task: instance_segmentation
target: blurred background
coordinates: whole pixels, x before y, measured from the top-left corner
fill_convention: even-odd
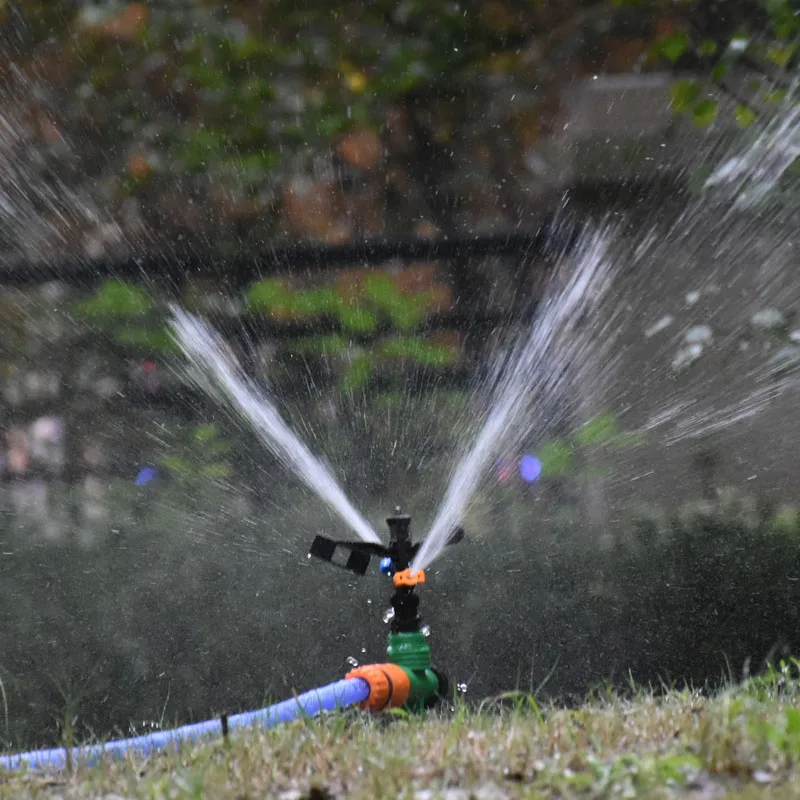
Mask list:
[[[412,515],[415,536],[425,535],[452,471],[482,418],[475,409],[507,339],[527,329],[573,230],[611,219],[618,240],[634,248],[661,220],[672,219],[669,242],[629,282],[613,380],[573,382],[559,401],[558,423],[545,440],[523,438],[494,464],[463,521],[468,537],[433,565],[422,601],[436,661],[470,698],[521,687],[554,697],[582,695],[602,682],[712,682],[756,668],[796,647],[800,525],[793,395],[755,381],[756,366],[795,364],[800,333],[793,330],[796,275],[786,267],[765,281],[755,255],[791,248],[796,208],[798,142],[792,90],[800,22],[791,0],[599,0],[444,2],[103,2],[0,0],[0,675],[4,691],[0,742],[13,748],[114,731],[127,733],[254,707],[336,678],[353,664],[382,659],[389,588],[380,575],[357,578],[305,558],[316,532],[347,539],[348,532],[238,421],[188,381],[164,321],[172,301],[207,318],[379,532],[396,504]],[[723,154],[766,142],[789,142],[770,212],[747,212],[748,264],[684,215]],[[679,425],[668,438],[649,435],[662,411]],[[681,400],[703,405],[703,419],[682,411]],[[729,264],[700,281],[704,264]],[[671,271],[682,258],[695,267]]]

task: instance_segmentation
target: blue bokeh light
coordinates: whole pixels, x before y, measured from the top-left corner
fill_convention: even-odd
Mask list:
[[[157,472],[154,466],[144,466],[137,475],[136,482],[136,486],[142,486],[148,483],[156,477]]]
[[[540,460],[533,455],[527,454],[521,458],[519,470],[521,478],[528,483],[534,483],[541,475],[542,467]]]

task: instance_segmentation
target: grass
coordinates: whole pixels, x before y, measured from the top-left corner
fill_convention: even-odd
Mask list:
[[[364,798],[418,798],[456,800],[537,797],[800,797],[800,684],[785,667],[710,696],[698,691],[636,692],[626,698],[610,693],[600,694],[577,708],[540,707],[531,695],[511,693],[471,708],[463,704],[418,718],[399,713],[378,718],[352,711],[315,720],[306,719],[270,730],[232,732],[229,738],[142,760],[106,761],[94,767],[78,766],[68,774],[54,775],[24,771],[0,774],[0,797],[273,798],[320,800],[331,797]]]

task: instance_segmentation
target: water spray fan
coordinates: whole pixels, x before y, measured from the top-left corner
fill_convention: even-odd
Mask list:
[[[425,571],[421,570],[412,571],[411,564],[422,543],[412,543],[410,531],[411,517],[398,510],[387,519],[390,535],[389,545],[360,542],[340,541],[317,535],[308,554],[360,575],[366,574],[373,556],[381,557],[380,572],[392,578],[395,589],[391,597],[390,628],[387,645],[387,663],[360,666],[350,671],[345,678],[361,678],[369,684],[370,694],[361,707],[375,711],[401,706],[411,711],[421,711],[432,707],[449,692],[449,682],[443,673],[433,668],[427,631],[419,614],[419,598],[414,589],[426,581]],[[447,544],[455,544],[465,537],[463,529],[458,527],[448,540]]]

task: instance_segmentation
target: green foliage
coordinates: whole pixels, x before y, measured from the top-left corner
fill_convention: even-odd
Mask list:
[[[696,103],[692,110],[692,119],[698,127],[704,128],[709,126],[716,120],[718,107],[718,103],[715,99],[706,98]]]
[[[370,309],[348,304],[330,288],[314,288],[302,290],[293,290],[286,287],[284,282],[279,279],[271,278],[260,281],[249,288],[247,298],[248,310],[255,313],[266,312],[282,320],[311,321],[326,317],[333,319],[340,324],[344,331],[352,333],[370,333],[376,329],[378,322],[376,316]]]
[[[179,349],[166,326],[162,325],[155,328],[141,327],[131,327],[127,326],[118,328],[114,331],[114,338],[117,343],[126,347],[140,351],[165,355],[177,354]]]
[[[782,40],[788,40],[797,35],[800,30],[800,22],[795,5],[791,0],[765,0],[765,2],[772,29],[776,37]]]
[[[342,336],[338,334],[332,334],[330,335],[317,335],[302,337],[293,340],[289,346],[289,352],[307,356],[315,355],[332,356],[340,355],[346,352],[351,344]]]
[[[376,330],[378,326],[378,319],[374,312],[367,308],[359,307],[351,307],[340,303],[337,307],[339,321],[343,329],[348,332],[355,334],[369,334]]]
[[[247,297],[248,309],[251,311],[272,311],[275,307],[280,307],[287,293],[282,281],[275,278],[266,278],[252,285],[248,290]]]
[[[60,48],[71,108],[83,134],[93,127],[100,142],[115,141],[120,154],[116,191],[156,196],[161,178],[188,179],[187,189],[208,192],[209,186],[260,199],[252,207],[278,208],[273,191],[299,163],[298,154],[329,149],[336,136],[359,125],[381,130],[389,112],[400,107],[423,111],[440,143],[462,135],[452,123],[468,109],[460,101],[500,74],[517,72],[524,81],[573,71],[553,54],[563,51],[563,36],[579,43],[598,22],[604,31],[642,29],[647,37],[665,20],[670,30],[653,44],[649,55],[677,68],[696,57],[719,78],[738,55],[731,42],[746,41],[749,50],[782,69],[797,63],[798,16],[792,0],[744,0],[731,6],[709,32],[697,33],[692,25],[697,0],[676,3],[647,0],[581,0],[567,9],[555,4],[482,3],[464,6],[443,0],[338,4],[335,9],[318,0],[299,5],[291,0],[250,4],[145,4],[139,22],[127,17],[128,4],[51,4],[25,0],[3,18],[10,40],[22,42],[22,59],[39,44]],[[700,98],[704,105],[685,109],[701,127],[713,122],[712,98]],[[397,308],[393,323],[405,330],[413,327],[418,313],[409,304]],[[132,150],[146,151],[151,169],[139,174],[125,162]],[[547,47],[533,47],[542,30],[556,31]],[[611,35],[603,46],[612,48],[619,37]],[[566,47],[586,58],[584,47]]]
[[[700,56],[709,57],[716,55],[719,49],[718,43],[711,39],[703,39],[697,47],[697,51]]]
[[[91,320],[108,321],[114,321],[120,318],[140,316],[145,314],[153,308],[153,301],[145,291],[135,285],[116,279],[108,279],[93,296],[77,304],[74,310],[77,315]]]
[[[396,359],[412,361],[423,366],[434,367],[440,367],[448,365],[452,360],[452,353],[450,349],[442,345],[435,344],[413,337],[395,337],[380,344],[378,350],[379,355],[388,359]]]
[[[567,441],[555,440],[544,444],[537,452],[537,454],[542,466],[542,478],[558,478],[566,476],[573,471],[574,455],[574,446]]]
[[[673,109],[677,114],[688,113],[696,125],[702,128],[707,127],[713,123],[717,117],[718,101],[714,98],[705,96],[703,90],[701,82],[695,79],[685,79],[675,82],[670,88],[670,96]]]
[[[388,276],[371,276],[365,281],[364,294],[366,300],[372,303],[377,309],[385,314],[397,328],[408,331],[416,328],[423,320],[434,296],[432,292],[403,293],[398,290],[392,279]]]
[[[199,128],[187,134],[180,152],[180,156],[187,171],[204,170],[211,165],[226,160],[227,154],[224,146],[225,134],[203,128]]]
[[[748,719],[748,726],[752,735],[764,743],[768,747],[793,761],[800,756],[800,710],[790,707],[775,719],[770,719],[759,716],[753,716]]]
[[[542,478],[563,478],[576,473],[577,469],[576,455],[582,448],[598,448],[602,450],[618,450],[634,446],[639,443],[640,436],[620,430],[617,419],[612,412],[604,412],[586,422],[570,436],[558,439],[550,440],[537,449],[537,455],[542,465]]]
[[[673,109],[677,113],[683,113],[692,110],[699,101],[700,103],[701,85],[697,80],[687,79],[676,81],[670,88],[670,95]]]
[[[364,388],[372,378],[377,368],[395,363],[403,365],[405,361],[424,368],[438,368],[446,366],[452,362],[453,356],[449,348],[414,337],[401,337],[397,336],[377,341],[370,350],[359,352],[350,362],[340,384],[340,388],[343,392],[350,393]]]
[[[619,434],[618,424],[614,415],[608,411],[593,418],[583,425],[577,432],[574,439],[583,446],[600,445],[610,444],[618,438]]]
[[[340,386],[342,392],[347,393],[352,393],[362,389],[369,381],[373,373],[372,359],[369,354],[364,353],[360,353],[351,361],[341,381]]]
[[[340,382],[341,391],[352,393],[365,387],[378,369],[395,365],[437,369],[452,365],[455,355],[452,348],[413,335],[412,331],[423,322],[435,299],[434,291],[401,292],[388,275],[366,279],[362,288],[349,297],[329,287],[314,287],[298,290],[291,289],[281,278],[266,278],[250,286],[245,297],[249,313],[271,315],[277,323],[332,323],[340,327],[337,333],[293,337],[284,351],[289,354],[345,360],[354,344],[348,336],[371,337],[373,341],[363,344],[351,359]],[[117,280],[107,281],[92,297],[75,306],[75,313],[106,328],[111,338],[123,348],[144,355],[172,356],[178,354],[178,348],[166,324],[156,312],[158,307],[152,298],[137,286]],[[183,470],[180,460],[171,465],[176,474]]]
[[[200,443],[209,443],[217,437],[218,431],[217,427],[215,423],[206,423],[196,428],[194,432],[194,440]]]
[[[291,292],[287,291],[281,299],[280,307],[290,315],[302,319],[310,319],[320,314],[331,313],[336,313],[339,307],[338,299],[333,291],[329,289],[309,289],[304,291]]]
[[[78,317],[101,327],[119,345],[130,350],[144,354],[174,355],[178,349],[167,327],[157,316],[158,304],[148,293],[134,284],[115,279],[109,279],[90,297],[73,305],[73,311]]]
[[[789,69],[796,59],[798,52],[798,43],[794,40],[800,30],[800,20],[790,0],[760,0],[750,5],[750,20],[726,41],[706,38],[699,40],[687,20],[683,26],[662,36],[651,46],[651,55],[677,65],[686,55],[693,54],[710,66],[710,80],[720,82],[734,63],[746,53],[773,65],[782,70]],[[672,105],[676,114],[688,114],[698,127],[706,128],[716,120],[718,109],[718,101],[704,92],[702,79],[677,80],[671,90]],[[752,108],[740,104],[735,111],[736,121],[745,129],[755,121],[756,113]],[[770,80],[757,81],[762,99],[768,101],[774,90],[770,88]]]
[[[267,312],[278,316],[283,319],[297,319],[306,320],[329,317],[336,321],[347,331],[355,333],[371,333],[378,327],[380,315],[402,331],[413,330],[423,321],[435,298],[434,291],[402,293],[388,276],[369,276],[364,283],[363,291],[350,298],[344,298],[330,288],[291,289],[279,278],[266,278],[252,285],[247,292],[248,309],[254,313]]]
[[[161,465],[178,483],[192,485],[198,482],[224,480],[232,476],[232,467],[227,457],[231,454],[232,446],[220,433],[216,423],[205,423],[195,428],[182,440],[176,440],[168,455],[164,455],[160,460]]]
[[[744,696],[762,702],[774,701],[782,696],[792,698],[800,691],[800,662],[796,657],[788,660],[782,658],[776,665],[772,660],[767,664],[765,669],[756,675],[746,678],[736,692],[736,696]]]
[[[765,55],[767,60],[779,67],[784,68],[788,67],[790,62],[797,52],[798,49],[796,44],[790,44],[786,45],[770,47],[766,49]]]
[[[691,42],[689,35],[686,31],[680,30],[666,35],[656,42],[653,52],[666,58],[673,63],[677,62],[690,48]],[[704,42],[701,46],[708,51],[708,43]]]
[[[122,119],[133,119],[140,112],[139,93],[119,81],[156,53],[165,58],[164,79],[175,87],[189,113],[189,124],[170,124],[159,137],[166,151],[165,168],[174,172],[205,173],[218,177],[239,169],[248,176],[252,189],[265,182],[279,169],[284,149],[312,148],[357,125],[379,124],[389,107],[402,102],[409,93],[429,93],[483,74],[499,51],[514,53],[521,38],[513,32],[486,25],[478,9],[463,10],[444,0],[427,3],[344,3],[332,12],[328,4],[313,1],[301,7],[287,0],[259,5],[254,14],[242,15],[226,6],[161,10],[156,8],[141,31],[117,47],[98,46],[90,36],[82,45],[90,63],[93,87],[99,91],[117,91],[115,101]],[[358,27],[348,24],[358,17]]]
[[[774,522],[775,530],[784,535],[800,538],[800,509],[794,506],[788,505],[784,505],[776,511]]]
[[[756,113],[748,107],[741,104],[737,104],[735,111],[736,120],[740,127],[745,128],[749,127],[757,118]]]
[[[422,323],[435,300],[434,291],[401,292],[389,275],[372,275],[367,277],[361,289],[346,297],[331,288],[312,288],[296,290],[287,287],[285,281],[277,278],[266,278],[250,286],[247,293],[247,308],[252,313],[267,313],[282,321],[297,320],[307,322],[329,320],[340,326],[342,334],[304,337],[292,343],[291,351],[305,355],[343,356],[350,347],[344,335],[368,336],[376,333],[381,325],[407,333],[412,331]],[[451,364],[454,356],[450,348],[413,336],[405,335],[383,338],[361,350],[352,358],[340,383],[341,391],[350,393],[364,388],[371,379],[377,366],[398,361],[409,362],[424,368],[441,368]]]

